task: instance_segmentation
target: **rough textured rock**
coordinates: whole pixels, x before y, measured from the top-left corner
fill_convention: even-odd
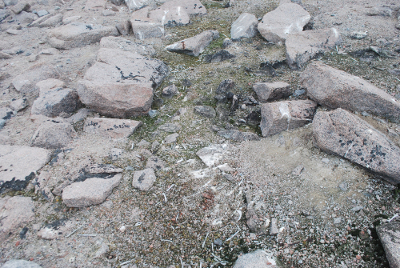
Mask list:
[[[288,83],[284,82],[271,82],[273,83],[265,82],[261,82],[253,84],[253,89],[256,93],[259,101],[262,102],[277,100],[289,97],[291,93],[290,86]]]
[[[203,52],[203,51],[211,42],[219,37],[219,35],[218,31],[213,30],[209,30],[201,33],[193,37],[179,41],[166,47],[167,50],[172,52],[181,53],[193,56],[199,56],[199,54]]]
[[[227,139],[241,142],[244,141],[256,140],[260,140],[260,138],[257,134],[250,132],[244,132],[237,130],[221,130],[217,132],[217,136],[218,135]]]
[[[62,148],[68,145],[77,135],[76,131],[74,129],[71,124],[60,121],[54,120],[50,120],[52,121],[47,121],[41,124],[34,134],[31,140],[32,146],[45,148],[48,149],[57,149]]]
[[[161,6],[164,10],[168,10],[170,8],[174,8],[181,7],[181,10],[183,10],[188,14],[191,16],[194,15],[203,15],[207,14],[207,10],[205,6],[198,0],[170,0],[165,3]]]
[[[227,150],[229,145],[225,144],[213,144],[209,146],[201,149],[196,153],[199,158],[209,167],[213,167],[215,165],[219,164],[219,162],[222,158],[224,154]]]
[[[179,137],[179,134],[175,133],[171,134],[165,137],[164,142],[165,144],[169,144],[174,143],[176,142],[178,137]]]
[[[11,9],[15,14],[19,14],[23,11],[28,11],[30,8],[31,7],[29,3],[25,2],[20,2],[15,5],[11,7]]]
[[[250,253],[245,254],[239,257],[235,263],[236,264],[232,267],[235,268],[268,268],[277,267],[276,264],[275,260],[272,258],[271,254],[267,254],[265,251],[261,250],[257,250]]]
[[[124,0],[119,2],[125,2],[125,3],[129,9],[129,10],[134,11],[140,9],[144,7],[152,2],[152,0]],[[116,2],[118,0],[113,0],[113,2]],[[115,4],[120,5],[118,2]]]
[[[216,115],[216,111],[210,106],[196,106],[195,105],[194,110],[195,113],[204,117],[210,118],[214,118]]]
[[[108,36],[110,37],[103,37],[100,41],[100,47],[103,48],[118,49],[126,51],[135,52],[141,55],[148,56],[154,56],[156,52],[152,45],[142,44],[138,42],[133,42],[127,39],[120,37]]]
[[[264,15],[263,19],[258,25],[258,29],[261,35],[268,41],[277,44],[283,44],[288,36],[288,35],[299,32],[303,31],[303,27],[308,23],[311,17],[309,13],[303,9],[300,5],[292,3],[285,3],[280,5],[274,10]]]
[[[21,260],[9,260],[1,267],[4,268],[40,268],[43,267],[31,261]]]
[[[207,55],[204,57],[204,61],[208,63],[214,63],[223,61],[231,59],[236,57],[236,56],[230,53],[226,50],[221,50],[215,53],[216,54],[211,54]]]
[[[400,222],[394,221],[384,224],[377,227],[377,232],[386,254],[386,257],[389,262],[390,267],[392,268],[396,267],[400,267]]]
[[[307,90],[307,95],[321,105],[326,106],[332,109],[341,108],[352,111],[365,112],[386,118],[397,123],[400,123],[400,104],[396,99],[370,83],[363,79],[349,74],[345,72],[321,63],[311,63],[301,75],[302,84]]]
[[[59,88],[63,88],[65,85],[66,84],[62,81],[58,79],[48,78],[50,79],[43,80],[36,83],[36,87],[39,89],[40,95],[47,93],[49,91],[55,90],[55,89]]]
[[[21,98],[12,101],[9,106],[13,111],[18,112],[24,109],[28,106],[28,103],[26,98]]]
[[[234,21],[231,27],[231,32],[230,30],[232,40],[237,40],[243,38],[250,38],[254,37],[257,33],[257,27],[258,21],[256,17],[252,14],[246,13],[242,13],[237,20]]]
[[[133,120],[123,119],[98,118],[97,118],[87,118],[84,124],[84,132],[88,133],[100,135],[108,138],[117,139],[126,138],[133,134],[137,128],[141,126],[143,122]]]
[[[131,23],[133,34],[136,39],[142,40],[150,38],[159,38],[163,36],[164,34],[164,28],[162,24],[151,21],[149,19],[137,18],[134,16],[137,14],[132,14]]]
[[[151,168],[146,168],[148,169],[137,171],[135,171],[134,176],[132,181],[132,185],[133,187],[143,191],[146,191],[150,189],[156,180],[156,177],[153,169]]]
[[[162,95],[165,97],[172,97],[178,93],[178,89],[177,89],[176,85],[172,84],[174,85],[171,85],[167,87],[162,90]]]
[[[44,166],[50,159],[51,152],[45,149],[25,146],[18,146],[0,145],[0,161],[1,165],[0,176],[0,192],[7,188],[10,188],[18,191],[23,189],[26,187],[30,180],[34,178],[36,172]]]
[[[35,100],[32,106],[31,113],[34,114],[41,114],[50,117],[55,117],[61,114],[71,114],[76,111],[79,107],[79,98],[77,92],[74,90],[66,88],[67,89],[57,88],[57,89],[50,91],[40,95],[38,99]]]
[[[292,34],[287,37],[285,42],[286,48],[286,58],[290,68],[294,69],[301,68],[311,59],[315,57],[315,56],[331,49],[341,42],[340,34],[334,27],[329,29],[315,30],[304,31],[297,33]]]
[[[12,81],[14,88],[19,92],[25,94],[27,93],[36,94],[38,93],[38,88],[36,85],[37,82],[50,78],[59,78],[59,73],[55,67],[50,65],[40,64],[41,65],[36,65],[25,71],[21,74],[17,75]]]
[[[261,110],[261,117],[262,117],[260,126],[263,136],[269,136],[274,135],[283,131],[292,129],[300,127],[305,125],[311,122],[318,104],[310,100],[299,100],[297,101],[283,101],[279,102],[267,103],[263,104]]]
[[[31,27],[54,27],[62,23],[63,19],[63,15],[60,13],[56,14],[51,14],[38,18],[32,22],[27,26]]]
[[[339,108],[329,112],[319,112],[315,115],[313,123],[313,133],[317,146],[323,150],[338,155],[351,161],[395,183],[400,183],[400,149],[383,134],[376,130],[370,125],[358,117],[345,110]]]
[[[89,24],[79,23],[70,23],[70,24],[59,27],[49,30],[48,35],[48,43],[52,46],[59,49],[66,49],[83,46],[98,42],[105,36],[117,36],[118,32],[115,27]]]

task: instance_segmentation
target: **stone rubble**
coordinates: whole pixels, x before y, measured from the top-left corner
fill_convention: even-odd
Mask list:
[[[231,39],[233,40],[237,40],[243,38],[250,38],[254,37],[257,33],[257,29],[258,21],[256,17],[252,14],[247,13],[243,13],[232,23],[231,30]]]
[[[171,52],[181,53],[196,57],[200,55],[209,44],[214,40],[220,37],[218,31],[213,30],[209,30],[201,33],[193,37],[182,40],[167,46],[166,49],[167,50]]]

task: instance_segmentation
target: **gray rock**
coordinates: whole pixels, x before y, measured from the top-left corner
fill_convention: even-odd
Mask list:
[[[236,57],[236,56],[232,54],[225,50],[221,50],[215,53],[216,54],[211,54],[207,55],[204,57],[204,61],[208,63],[215,63],[220,62],[231,59]]]
[[[28,26],[32,27],[54,27],[62,23],[63,17],[64,16],[60,13],[56,14],[52,14],[44,17],[42,17],[37,20],[33,22]]]
[[[124,0],[125,3],[129,9],[129,10],[134,11],[140,9],[144,7],[154,1],[150,0]],[[113,0],[115,1],[117,0]]]
[[[103,16],[115,16],[116,14],[117,13],[111,10],[104,10],[102,13]]]
[[[119,139],[128,137],[134,133],[142,124],[142,122],[133,120],[123,119],[99,118],[86,118],[84,125],[84,132],[88,133],[102,136],[106,138]]]
[[[150,156],[146,163],[146,168],[152,168],[154,170],[160,170],[164,168],[165,168],[166,164],[163,160],[156,156]]]
[[[123,0],[111,0],[111,3],[118,6],[122,5],[122,4],[126,2]]]
[[[117,174],[110,178],[106,179],[102,178],[89,178],[82,182],[76,182],[64,188],[62,194],[62,198],[65,205],[69,207],[85,207],[93,205],[101,204],[111,193],[114,188],[118,186],[122,178],[122,174]]]
[[[277,267],[275,261],[272,256],[264,251],[265,250],[257,250],[243,255],[238,258],[233,267],[234,268],[268,268]]]
[[[226,151],[227,151],[228,147],[226,144],[214,144],[207,147],[205,147],[199,150],[196,154],[208,167],[212,167],[215,165],[217,165],[222,158]]]
[[[158,127],[159,130],[171,133],[173,133],[178,131],[182,128],[179,125],[171,123],[168,123],[164,124]]]
[[[9,108],[5,107],[1,107],[3,108],[0,108],[0,119],[8,120],[12,118],[14,115],[14,111]]]
[[[18,0],[3,0],[3,1],[6,7],[7,6],[13,6],[17,4],[18,2]]]
[[[14,100],[10,103],[9,107],[16,112],[18,112],[24,109],[28,106],[28,103],[26,98],[19,98],[21,99]]]
[[[287,37],[285,42],[286,48],[286,56],[287,62],[290,68],[295,69],[302,68],[308,61],[316,56],[332,49],[341,42],[340,34],[334,27],[329,29],[317,30],[310,30],[292,34]]]
[[[269,234],[272,235],[276,235],[280,232],[279,231],[277,224],[277,220],[276,218],[272,218],[271,221],[270,225],[270,229]]]
[[[268,41],[277,44],[283,44],[288,36],[288,35],[296,33],[303,31],[303,27],[308,23],[311,17],[309,13],[300,6],[300,5],[292,3],[285,3],[280,5],[274,10],[264,15],[263,19],[258,25],[258,29],[261,35]]]
[[[166,137],[165,138],[164,140],[165,144],[169,144],[174,143],[176,142],[178,137],[179,137],[179,134],[175,133],[174,133],[172,134],[171,134]]]
[[[203,15],[207,14],[207,10],[205,6],[202,4],[200,0],[170,0],[165,3],[160,7],[165,10],[181,8],[179,9],[185,11],[188,15],[192,16],[193,15]]]
[[[11,9],[15,14],[19,14],[23,11],[28,11],[30,8],[31,7],[29,3],[25,2],[19,2],[19,3],[11,7]]]
[[[398,165],[400,158],[400,149],[383,134],[376,130],[370,125],[358,117],[340,108],[329,112],[319,112],[315,115],[313,123],[313,136],[318,147],[325,151],[338,155],[351,161],[393,182],[400,183],[400,165]]]
[[[86,167],[85,167],[84,171],[87,173],[92,174],[105,174],[122,173],[124,169],[120,168],[119,168],[111,164],[94,164]]]
[[[162,90],[162,95],[165,97],[172,97],[178,93],[178,89],[174,84],[167,87]]]
[[[36,171],[40,170],[50,159],[51,152],[45,149],[22,146],[18,146],[0,145],[0,162],[2,167],[0,171],[0,192],[7,188],[10,188],[17,191],[22,190],[26,187],[30,180],[34,178]]]
[[[279,102],[267,103],[263,104],[261,110],[261,117],[262,117],[260,126],[262,133],[263,137],[274,135],[284,131],[300,127],[305,125],[311,122],[315,112],[317,105],[316,103],[310,100],[299,100],[295,101],[283,101]]]
[[[143,191],[148,191],[153,185],[156,180],[156,177],[153,169],[151,168],[134,172],[134,176],[132,181],[132,185],[133,187]]]
[[[116,23],[116,27],[120,35],[125,36],[129,35],[131,32],[131,25],[130,21],[124,21],[122,22],[121,22],[117,24]]]
[[[390,267],[394,268],[395,267],[400,267],[400,224],[398,221],[394,221],[378,226],[377,228],[377,232],[381,242],[385,251],[386,257],[389,262]]]
[[[200,52],[201,54],[205,48],[214,40],[220,37],[218,31],[210,30],[209,31],[205,31],[193,37],[179,41],[166,47],[167,50],[171,52],[181,53],[193,56],[199,56]]]
[[[301,76],[301,83],[307,90],[307,95],[321,105],[326,106],[332,109],[341,108],[352,111],[366,112],[386,118],[396,123],[400,123],[400,104],[396,99],[365,80],[321,63],[316,63],[308,64],[308,66]]]
[[[1,268],[40,268],[43,267],[31,261],[21,260],[10,260],[6,262]]]
[[[142,44],[138,42],[133,42],[127,39],[120,37],[108,36],[110,37],[103,37],[100,41],[100,47],[103,48],[118,49],[126,51],[135,52],[141,55],[146,56],[154,56],[156,52],[152,45]]]
[[[1,51],[0,52],[0,59],[8,59],[12,58],[12,55],[9,54],[5,52]]]
[[[368,16],[378,16],[391,17],[393,12],[393,11],[390,7],[384,6],[380,6],[382,7],[373,7],[368,10],[367,13]]]
[[[58,116],[62,114],[71,114],[76,111],[79,106],[79,98],[77,92],[74,90],[66,88],[66,89],[61,88],[57,88],[57,89],[49,91],[45,93],[40,95],[38,99],[35,100],[32,106],[31,113],[34,114],[40,114],[44,115],[48,117],[54,117]]]
[[[360,40],[366,38],[368,36],[367,32],[352,32],[350,36],[353,40],[354,39]]]
[[[65,123],[61,121],[51,120],[52,121],[47,121],[41,124],[34,134],[31,140],[31,145],[36,147],[40,147],[48,149],[57,149],[65,147],[72,142],[75,137],[77,137],[77,134],[73,127],[69,123]]]
[[[39,10],[38,12],[37,10],[37,15],[40,17],[42,17],[49,14],[50,13],[46,10]]]
[[[110,150],[109,157],[112,161],[118,161],[116,160],[121,159],[124,152],[124,150],[117,148],[113,148]]]
[[[242,13],[239,17],[239,18],[234,21],[231,27],[231,39],[233,40],[237,40],[243,38],[250,38],[254,37],[257,33],[257,27],[258,21],[256,17],[252,14],[246,13]]]
[[[221,130],[217,132],[217,136],[218,135],[227,139],[241,142],[244,141],[256,140],[260,140],[260,138],[257,134],[250,132],[244,132],[237,130]]]
[[[282,99],[289,97],[291,93],[290,86],[288,83],[284,82],[274,82],[270,83],[266,82],[259,82],[253,84],[253,89],[256,93],[259,101],[264,102]]]
[[[47,92],[56,90],[58,88],[63,88],[65,85],[66,84],[62,81],[58,79],[48,78],[50,79],[43,80],[36,83],[36,87],[39,89],[39,95],[45,95]]]
[[[59,73],[54,66],[41,64],[37,64],[30,68],[31,69],[26,70],[21,74],[17,75],[12,81],[14,88],[19,92],[25,94],[29,93],[34,95],[38,94],[39,89],[36,85],[37,82],[50,78],[59,78]]]
[[[11,12],[7,9],[0,9],[0,23],[4,20],[9,16],[11,15]]]
[[[39,17],[36,14],[29,12],[22,11],[21,13],[16,16],[15,17],[15,18],[19,23],[24,24],[29,24],[36,20]]]
[[[82,16],[78,16],[78,15],[76,16],[72,16],[63,18],[62,24],[63,23],[65,25],[69,24],[69,23],[77,21],[82,18],[80,17]]]
[[[215,109],[210,106],[195,106],[194,108],[194,112],[199,115],[205,117],[210,118],[214,118],[216,115]]]
[[[164,28],[162,24],[150,21],[147,19],[142,19],[132,18],[131,21],[131,25],[134,37],[139,40],[144,40],[150,38],[159,38],[163,36],[164,34]]]

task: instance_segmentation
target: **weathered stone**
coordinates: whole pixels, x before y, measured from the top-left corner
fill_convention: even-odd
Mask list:
[[[138,128],[142,125],[142,122],[133,120],[123,119],[99,118],[87,118],[84,125],[84,132],[88,133],[100,135],[108,138],[117,139],[126,138],[133,134],[136,130]]]
[[[13,111],[18,112],[24,109],[28,106],[28,103],[26,98],[20,98],[22,99],[13,100],[10,104],[9,106]]]
[[[72,16],[63,18],[62,24],[63,23],[65,25],[69,24],[69,23],[77,21],[82,18],[80,17],[82,16],[78,16],[78,15],[76,16]]]
[[[137,171],[134,172],[134,176],[132,182],[132,186],[140,190],[145,191],[149,190],[153,185],[156,180],[156,177],[153,169],[152,168],[148,168],[148,169]]]
[[[5,107],[1,107],[3,108],[0,108],[0,119],[8,120],[9,119],[14,116],[14,111],[9,108]]]
[[[111,3],[118,6],[122,5],[122,4],[126,2],[123,0],[111,0]]]
[[[159,130],[171,133],[173,133],[178,131],[182,128],[179,125],[171,123],[168,123],[164,124],[158,127]]]
[[[313,133],[317,146],[323,150],[338,155],[351,161],[395,183],[400,183],[400,165],[398,164],[400,160],[400,149],[383,134],[361,119],[347,111],[339,108],[335,110],[327,112],[319,112],[315,115],[313,123]]]
[[[180,6],[164,6],[169,3],[167,1],[167,3],[163,5],[156,9],[149,12],[149,19],[164,26],[169,27],[186,25],[190,23],[190,18],[188,13]]]
[[[43,95],[50,91],[52,91],[58,88],[63,88],[65,85],[66,84],[62,81],[58,79],[48,78],[50,79],[43,80],[37,83],[36,82],[36,87],[39,89],[40,95]]]
[[[50,13],[46,10],[40,10],[36,12],[39,17],[42,17],[47,15]]]
[[[15,16],[15,19],[21,24],[29,24],[36,20],[39,17],[36,14],[29,12],[22,11],[21,13]]]
[[[82,182],[76,182],[64,188],[62,195],[62,198],[65,205],[69,207],[85,207],[102,203],[111,193],[114,188],[118,186],[122,178],[122,174],[117,174],[110,178],[107,179],[103,178],[89,178]]]
[[[388,261],[391,268],[400,267],[400,222],[396,221],[392,221],[381,225],[377,227],[377,232],[381,242],[385,251],[386,257]]]
[[[166,137],[165,138],[164,140],[165,144],[169,144],[174,143],[176,142],[178,137],[179,137],[179,134],[175,133],[174,133],[172,134],[171,134]]]
[[[43,267],[31,261],[21,260],[9,260],[1,267],[4,268],[40,268]]]
[[[194,15],[203,15],[207,14],[207,10],[205,6],[198,0],[170,0],[165,3],[161,6],[163,10],[167,10],[177,8],[179,7],[184,11],[191,16]]]
[[[46,16],[46,19],[45,19],[39,23],[38,23],[37,27],[53,27],[57,26],[57,25],[62,23],[63,17],[64,16],[60,13],[57,14]],[[32,26],[34,25],[29,25]]]
[[[7,9],[1,9],[0,12],[0,23],[4,20],[9,16],[11,15],[11,12]]]
[[[208,63],[215,63],[220,62],[231,59],[236,57],[236,56],[232,54],[225,50],[221,50],[215,53],[216,54],[211,54],[207,55],[204,57],[204,61]]]
[[[267,103],[263,104],[261,110],[261,117],[262,117],[260,126],[262,133],[263,137],[274,135],[279,133],[283,131],[289,130],[303,126],[311,122],[318,104],[310,100],[298,100],[296,101],[283,101],[279,102]]]
[[[0,52],[0,59],[8,59],[12,58],[12,55],[9,54],[5,52],[1,51]]]
[[[115,166],[111,164],[94,164],[89,166],[88,166],[84,169],[86,173],[95,174],[107,174],[120,173],[124,172],[122,168],[118,168]]]
[[[309,13],[303,9],[300,5],[292,3],[286,3],[280,5],[274,10],[264,15],[263,19],[258,25],[258,29],[261,35],[268,41],[277,44],[284,44],[284,43],[289,34],[297,33],[303,31],[303,27],[308,23],[311,17]]]
[[[167,87],[162,90],[162,95],[165,97],[172,97],[177,94],[178,90],[176,86],[176,85],[172,84],[174,85],[171,85]]]
[[[382,16],[391,17],[393,12],[393,11],[390,7],[384,6],[376,7],[378,6],[374,7],[373,7],[368,10],[367,13],[368,16]]]
[[[338,32],[334,27],[329,29],[317,30],[310,30],[292,34],[287,37],[285,42],[286,48],[286,56],[287,62],[290,68],[294,69],[301,68],[311,59],[315,57],[316,55],[321,54],[331,49],[341,42],[340,34]]]
[[[103,16],[115,16],[116,14],[116,12],[106,9],[108,10],[104,10],[102,13]],[[120,30],[119,29],[120,34],[122,34]],[[118,30],[118,27],[117,28]]]
[[[253,84],[253,89],[256,93],[259,101],[264,102],[282,99],[289,97],[291,93],[290,86],[288,83],[284,82],[274,82],[270,83],[266,82],[261,82]]]
[[[104,8],[106,3],[106,0],[87,0],[85,4],[85,9],[88,10],[98,10]]]
[[[137,39],[142,40],[150,38],[159,38],[163,36],[164,34],[164,28],[161,24],[153,22],[145,21],[141,21],[134,19],[131,20],[131,25],[134,37]]]
[[[203,52],[203,51],[211,42],[219,37],[219,35],[218,31],[212,30],[208,30],[210,31],[205,31],[193,37],[179,41],[166,47],[167,50],[172,52],[181,53],[193,56],[199,56],[199,54]]]
[[[250,38],[254,37],[257,33],[257,27],[258,21],[256,17],[252,14],[246,13],[242,13],[239,17],[239,18],[234,21],[231,27],[231,39],[233,40],[237,40],[243,38]]]
[[[23,11],[28,11],[30,8],[30,4],[26,2],[19,2],[19,3],[11,7],[11,9],[15,14],[19,14]]]
[[[154,170],[160,170],[164,168],[165,168],[166,164],[162,159],[156,156],[152,156],[147,160],[145,168],[152,168]]]
[[[62,148],[68,145],[77,135],[77,134],[73,127],[68,123],[60,122],[62,121],[50,120],[52,121],[47,121],[41,124],[34,134],[31,140],[32,146],[45,148],[48,149],[57,149]]]
[[[59,73],[54,66],[39,64],[41,65],[36,65],[20,74],[15,77],[12,81],[13,86],[18,92],[23,93],[38,94],[38,87],[34,85],[38,82],[50,78],[59,78]]]
[[[14,232],[16,230],[34,219],[34,203],[30,197],[15,196],[10,198],[9,197],[1,198],[0,201],[0,238],[3,242],[10,232]]]
[[[124,0],[125,3],[129,9],[129,10],[134,11],[140,9],[144,7],[153,1],[151,0]]]
[[[118,34],[116,27],[109,26],[105,26],[94,24],[87,24],[74,22],[67,25],[58,27],[49,31],[48,34],[48,43],[52,46],[59,49],[66,49],[88,45],[94,43],[99,42],[102,37],[107,36],[117,36]]]
[[[131,32],[131,25],[130,21],[126,20],[128,21],[119,22],[121,23],[116,24],[116,27],[120,35],[125,36],[129,35]]]
[[[0,192],[7,188],[10,188],[14,190],[22,190],[26,187],[30,180],[34,178],[36,172],[44,166],[50,159],[51,152],[45,149],[25,146],[18,146],[0,145],[0,161],[1,165],[0,176]]]
[[[216,115],[215,109],[210,106],[195,106],[194,108],[194,112],[199,115],[205,117],[210,118],[214,118]]]
[[[17,4],[18,4],[18,0],[3,0],[3,1],[6,7],[7,6],[13,6]]]
[[[153,46],[136,42],[133,42],[127,39],[120,37],[108,36],[110,37],[103,37],[100,42],[100,47],[103,48],[118,49],[126,51],[135,52],[141,55],[148,56],[154,56],[156,52]]]
[[[31,114],[40,114],[44,115],[48,117],[54,117],[58,116],[62,114],[71,114],[77,110],[79,106],[79,98],[77,92],[74,90],[66,88],[67,89],[57,88],[57,89],[50,91],[40,95],[34,102],[31,110]]]
[[[365,38],[369,35],[368,34],[367,32],[352,32],[350,35],[351,38],[354,39],[360,40]]]
[[[255,268],[271,268],[276,267],[276,263],[272,256],[271,256],[264,251],[259,249],[250,253],[245,254],[239,257],[235,263],[236,264],[232,267],[235,268],[250,268],[248,267]]]
[[[54,48],[47,48],[42,50],[41,50],[39,54],[44,55],[56,55],[60,54],[59,50],[58,50]]]
[[[45,227],[41,229],[40,229],[38,233],[37,234],[38,237],[45,240],[52,240],[60,237],[59,233],[60,232],[52,228]]]
[[[321,105],[326,106],[332,109],[337,108],[341,108],[352,111],[366,112],[386,118],[396,123],[400,123],[400,104],[396,99],[370,83],[363,79],[349,74],[345,72],[331,67],[321,63],[311,63],[301,75],[302,84],[307,90],[307,95]]]
[[[218,135],[227,139],[241,142],[244,141],[256,140],[260,140],[260,138],[257,134],[250,132],[244,132],[237,130],[221,130],[217,132],[217,136]]]
[[[215,165],[219,164],[219,160],[220,161],[227,150],[229,145],[225,144],[212,144],[211,146],[205,147],[201,149],[196,153],[199,158],[209,167],[213,167]]]

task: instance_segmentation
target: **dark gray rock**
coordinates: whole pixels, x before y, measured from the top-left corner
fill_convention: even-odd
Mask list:
[[[257,27],[258,21],[256,17],[252,14],[246,13],[242,13],[239,17],[239,18],[234,21],[231,27],[231,39],[233,40],[237,40],[243,38],[250,38],[254,37],[257,33],[258,32]]]
[[[57,149],[62,148],[68,145],[77,135],[77,134],[73,127],[69,123],[65,123],[61,121],[51,120],[52,121],[47,121],[41,124],[34,134],[31,140],[32,146],[45,148],[48,149]]]
[[[134,176],[132,181],[132,185],[133,187],[143,191],[148,191],[153,185],[156,180],[156,177],[153,168],[149,168],[144,170],[134,172]]]
[[[207,55],[205,56],[204,61],[208,63],[215,63],[220,62],[231,59],[237,57],[234,55],[229,53],[229,52],[225,50],[221,50],[217,52],[218,53]]]
[[[193,56],[199,56],[208,45],[214,40],[220,37],[218,31],[213,30],[209,30],[201,33],[193,37],[179,41],[166,47],[167,50],[171,52],[181,53]]]
[[[49,91],[45,93],[40,95],[39,98],[34,101],[31,112],[33,114],[40,114],[44,115],[48,117],[55,117],[64,114],[66,115],[71,114],[76,111],[79,107],[79,98],[77,92],[74,90],[66,88],[66,89],[61,88],[57,88],[57,89]]]
[[[288,83],[284,82],[275,82],[271,83],[265,82],[261,82],[253,84],[253,90],[255,91],[260,102],[264,102],[282,99],[289,97],[291,93],[290,86]]]
[[[394,221],[381,225],[377,227],[377,232],[386,254],[387,259],[391,268],[400,267],[400,222],[396,221]]]
[[[195,105],[194,110],[195,113],[204,117],[210,118],[214,118],[216,115],[215,109],[210,106],[196,106]]]

